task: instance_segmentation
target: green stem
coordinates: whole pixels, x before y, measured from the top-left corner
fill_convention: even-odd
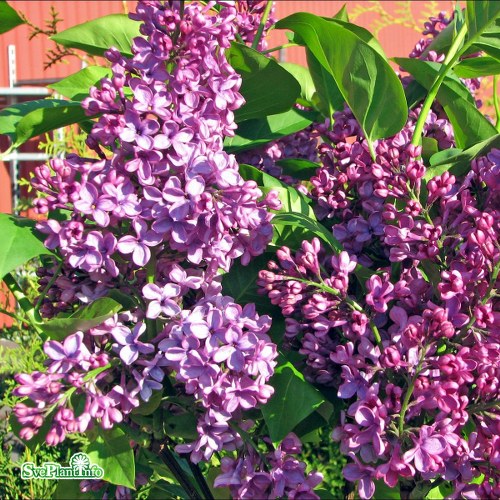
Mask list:
[[[265,54],[266,54],[270,53],[284,49],[292,47],[296,47],[299,46],[298,44],[291,42],[289,43],[288,43],[265,50],[260,53]]]
[[[38,298],[38,300],[35,306],[34,307],[35,312],[39,312],[38,311],[42,304],[43,300],[48,292],[55,282],[58,277],[63,265],[63,262],[61,261],[55,271],[51,279],[44,289],[41,294]]]
[[[498,75],[494,75],[493,84],[493,103],[495,111],[496,117],[496,122],[495,126],[498,132],[500,132],[500,109],[498,93],[497,94],[498,80],[499,76]]]
[[[376,155],[373,144],[372,143],[369,139],[366,139],[371,157],[374,163],[376,160]]]
[[[411,143],[412,145],[416,146],[420,144],[422,134],[425,122],[432,105],[438,93],[439,89],[447,74],[457,60],[460,54],[459,50],[467,32],[467,25],[464,23],[452,44],[440,70],[431,87],[424,102],[415,126],[414,132]]]
[[[398,429],[399,437],[401,437],[403,433],[405,416],[408,408],[409,402],[413,393],[415,387],[415,383],[417,378],[420,373],[421,366],[427,350],[423,347],[422,353],[414,374],[409,385],[402,404],[399,418]]]
[[[36,331],[39,333],[41,332],[40,326],[41,318],[39,314],[23,292],[20,287],[16,281],[9,272],[3,279],[9,290],[12,293],[18,304],[24,312],[27,318]]]
[[[251,46],[252,49],[257,50],[257,48],[261,39],[273,4],[273,2],[268,0],[260,21],[256,34]]]

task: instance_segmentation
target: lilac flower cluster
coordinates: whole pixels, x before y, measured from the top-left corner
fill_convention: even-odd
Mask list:
[[[222,472],[215,480],[214,487],[229,487],[233,498],[243,499],[270,498],[306,499],[315,500],[320,498],[313,490],[323,479],[322,474],[315,472],[311,472],[306,475],[306,463],[299,461],[294,455],[301,453],[302,443],[295,434],[289,433],[275,450],[264,455],[265,464],[263,458],[251,448],[245,454],[235,459],[228,457],[223,458],[221,466]]]
[[[267,2],[264,0],[240,0],[236,2],[222,0],[217,3],[225,6],[234,6],[237,12],[233,23],[237,31],[237,40],[251,46],[254,40],[265,11]],[[256,48],[259,52],[265,50],[268,46],[266,38],[268,32],[278,20],[274,16],[275,6],[273,2],[263,28],[262,34]]]
[[[274,391],[267,383],[275,367],[276,347],[266,334],[271,318],[257,315],[251,304],[242,309],[221,291],[219,270],[228,271],[237,257],[244,264],[263,252],[272,236],[270,208],[280,208],[274,192],[265,197],[254,181],[245,182],[239,174],[236,159],[222,150],[224,136],[235,134],[234,111],[245,102],[239,92],[241,80],[224,56],[240,25],[246,26],[243,35],[248,38],[262,9],[249,3],[243,13],[230,3],[212,11],[214,4],[141,1],[131,18],[140,21],[142,36],[133,39],[133,57],[127,59],[112,47],[105,55],[112,64],[112,77],[103,79],[82,103],[89,115],[99,115],[86,142],[98,159],[69,155],[36,169],[33,185],[41,195],[36,201],[37,212],[50,214],[38,227],[47,236],[45,243],[62,257],[61,266],[41,272],[41,289],[50,284],[39,309],[47,317],[74,310],[76,305],[91,303],[113,291],[127,296],[137,304],[86,331],[78,331],[61,342],[50,340],[43,347],[49,359],[47,373],[19,374],[16,395],[29,397],[35,406],[19,403],[14,410],[23,427],[22,434],[27,440],[39,431],[44,420],[54,415],[46,440],[50,444],[60,443],[68,432],[82,432],[96,423],[107,430],[125,419],[143,401],[149,401],[154,391],[161,391],[173,370],[187,393],[199,400],[199,441],[181,448],[192,453],[193,462],[225,448],[235,449],[240,437],[228,426],[231,419],[243,419],[243,412],[267,401]],[[68,216],[64,221],[51,217],[56,209]],[[77,399],[81,410],[77,416],[73,410]],[[246,22],[245,11],[251,12],[254,17]]]
[[[333,256],[323,248],[317,239],[302,243],[302,248],[294,254],[285,246],[277,252],[278,263],[269,262],[269,270],[260,272],[259,285],[286,318],[286,337],[288,344],[306,356],[306,374],[311,381],[336,387],[339,397],[347,402],[340,426],[335,429],[332,437],[341,442],[341,451],[354,460],[343,471],[347,480],[358,481],[360,497],[369,499],[375,492],[374,479],[383,479],[390,488],[400,480],[415,478],[429,481],[438,477],[452,482],[456,493],[472,498],[497,497],[500,486],[499,469],[494,458],[498,453],[496,430],[499,418],[500,336],[500,314],[495,293],[500,265],[500,251],[495,239],[500,227],[497,172],[500,167],[500,150],[494,150],[486,156],[473,161],[469,174],[459,178],[445,172],[426,183],[427,199],[423,205],[420,187],[408,181],[405,193],[376,191],[380,205],[379,232],[370,232],[371,246],[376,248],[369,263],[375,274],[366,280],[357,266],[356,247],[343,244],[349,250]],[[373,206],[373,197],[351,208],[354,220]],[[346,182],[332,179],[332,188],[344,186]],[[409,199],[404,205],[394,201],[405,196]],[[356,198],[363,200],[361,183]],[[478,485],[471,480],[484,476]],[[346,162],[353,170],[359,165]],[[338,227],[334,225],[334,234],[339,235]],[[381,144],[392,144],[393,138]]]

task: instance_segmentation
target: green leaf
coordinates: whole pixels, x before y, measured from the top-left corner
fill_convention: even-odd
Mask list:
[[[222,278],[222,287],[224,295],[230,296],[239,304],[243,306],[249,303],[254,303],[259,314],[277,313],[277,308],[271,304],[266,295],[258,293],[257,282],[259,271],[267,268],[267,263],[274,258],[274,254],[270,253],[265,253],[252,259],[250,265],[244,266],[238,261],[235,262],[228,273],[224,274]]]
[[[15,136],[17,123],[24,117],[31,112],[41,108],[48,108],[57,107],[66,104],[68,101],[53,99],[42,99],[38,100],[35,100],[13,105],[3,108],[0,112],[0,134],[5,134],[11,136]]]
[[[273,59],[266,57],[257,51],[239,43],[233,42],[230,49],[226,53],[228,61],[231,65],[242,77],[242,85],[240,91],[246,102],[241,108],[235,111],[235,118],[237,122],[285,112],[294,105],[301,92],[301,87],[296,79]]]
[[[275,388],[275,393],[271,398],[261,409],[271,438],[274,443],[278,443],[298,424],[322,404],[324,400],[320,392],[304,379],[304,376],[289,362],[282,362],[276,369],[274,374],[269,383]]]
[[[323,116],[329,119],[333,123],[333,112],[344,109],[344,98],[330,72],[320,64],[318,60],[310,50],[306,47],[306,56],[310,73],[316,90],[313,100],[315,107],[321,112]]]
[[[461,148],[472,146],[476,143],[487,139],[497,133],[494,126],[477,108],[472,97],[464,85],[454,75],[445,77],[437,96],[438,100],[443,107],[453,127],[457,146]],[[441,66],[440,64],[416,59],[404,58],[394,58],[395,62],[412,74],[419,83],[429,90],[432,85]]]
[[[467,39],[460,53],[466,53],[470,47],[472,51],[479,49],[500,60],[500,2],[487,0],[476,0],[474,1],[467,1],[466,17],[466,21],[468,29]]]
[[[374,480],[375,488],[375,492],[374,497],[375,499],[394,500],[400,500],[401,498],[398,485],[393,488],[388,487],[383,480]]]
[[[108,297],[104,297],[96,300],[90,304],[83,306],[68,317],[58,316],[51,320],[40,325],[41,330],[52,339],[60,340],[77,331],[85,331],[100,324],[121,310],[122,306],[116,301]]]
[[[113,484],[135,489],[135,464],[133,451],[130,445],[129,439],[123,431],[117,426],[109,430],[99,429],[99,434],[95,441],[91,442],[86,451],[91,462],[103,468],[104,472],[103,480],[107,481]]]
[[[296,101],[300,104],[305,105],[309,105],[312,103],[312,99],[315,92],[316,91],[313,80],[310,73],[308,69],[300,65],[294,63],[284,62],[278,63],[291,74],[298,81],[301,88],[299,99]]]
[[[441,500],[449,497],[453,493],[454,489],[449,481],[441,483],[433,488],[431,489],[426,493],[424,498],[428,500]],[[412,498],[418,498],[417,496]]]
[[[276,161],[275,163],[283,168],[283,173],[285,174],[301,180],[308,180],[316,174],[316,170],[321,166],[314,162],[305,159],[297,158],[289,158]]]
[[[15,137],[13,141],[13,147],[17,147],[32,138],[53,130],[79,122],[88,118],[80,102],[66,101],[62,101],[62,103],[55,107],[42,107],[31,112],[19,120],[16,126]]]
[[[100,66],[89,66],[55,83],[47,86],[61,95],[73,100],[80,101],[89,96],[89,88],[98,84],[102,78],[109,77],[112,71],[108,68]]]
[[[375,37],[366,29],[360,26],[335,18],[327,18],[323,17],[322,19],[335,23],[354,34],[372,48],[378,53],[385,59],[386,59],[385,53],[381,45]]]
[[[229,153],[233,153],[258,147],[269,142],[297,132],[305,129],[317,118],[316,113],[313,113],[292,109],[287,112],[266,117],[262,119],[253,119],[242,122],[238,126],[237,134],[233,137],[226,137],[224,144],[225,150]]]
[[[486,140],[481,142],[463,151],[459,149],[452,149],[443,151],[436,154],[431,157],[430,162],[431,166],[427,168],[424,178],[427,181],[447,171],[457,176],[464,175],[469,171],[470,167],[471,161],[478,157],[485,155],[493,148],[500,148],[500,133]]]
[[[391,136],[399,132],[406,122],[407,118],[406,100],[401,82],[379,50],[360,37],[365,36],[367,31],[340,21],[329,21],[308,13],[296,13],[278,22],[276,28],[289,29],[300,35],[307,47],[318,61],[333,77],[342,95],[360,124],[368,140]]]
[[[329,246],[329,247],[339,253],[342,249],[341,245],[325,227],[317,221],[306,215],[301,213],[277,213],[271,222],[275,227],[284,226],[290,226],[294,228],[301,228],[307,230],[311,237],[316,236]]]
[[[436,139],[427,137],[422,137],[422,158],[427,166],[432,155],[433,155],[439,152],[438,143]]]
[[[163,390],[154,390],[152,394],[147,402],[141,401],[139,406],[131,411],[134,414],[145,415],[149,415],[153,413],[160,405],[162,400],[163,394]]]
[[[26,23],[13,8],[5,1],[0,1],[0,34],[5,33],[20,25]]]
[[[346,4],[344,4],[340,10],[333,16],[333,19],[341,20],[342,21],[349,22],[349,19]]]
[[[0,279],[13,270],[33,258],[42,255],[54,255],[51,251],[45,247],[42,241],[43,236],[38,233],[35,229],[36,222],[30,219],[23,218],[8,214],[0,213],[0,233],[2,236],[0,240]]]
[[[243,164],[239,164],[239,172],[244,180],[252,180],[256,182],[258,186],[271,188],[274,187],[284,187],[285,185],[281,181],[261,170],[251,165]]]
[[[126,14],[111,14],[74,26],[51,37],[52,40],[61,45],[68,48],[80,49],[92,55],[102,56],[110,47],[116,47],[124,56],[132,56],[131,46],[134,37],[142,36],[139,30],[140,23],[131,19]]]
[[[500,74],[500,60],[494,58],[489,56],[485,56],[479,57],[465,59],[452,68],[455,74],[461,78],[474,78]]]

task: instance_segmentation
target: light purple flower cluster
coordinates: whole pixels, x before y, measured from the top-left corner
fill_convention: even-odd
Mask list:
[[[266,334],[271,318],[258,316],[250,304],[243,309],[221,293],[220,270],[228,271],[237,257],[244,264],[263,252],[272,236],[270,208],[280,208],[274,192],[265,197],[254,181],[245,182],[239,174],[235,158],[222,151],[223,137],[235,133],[234,111],[245,102],[239,92],[241,78],[226,61],[225,50],[236,35],[238,22],[244,24],[247,38],[261,11],[256,7],[254,20],[244,23],[245,16],[233,4],[212,10],[215,4],[142,1],[130,18],[141,21],[141,37],[134,38],[131,59],[112,48],[105,54],[112,64],[112,75],[93,88],[83,104],[89,115],[100,114],[86,142],[99,158],[93,159],[71,155],[37,168],[32,185],[43,195],[35,201],[39,213],[49,213],[49,218],[38,226],[47,236],[45,244],[63,257],[61,268],[41,271],[41,288],[52,282],[39,310],[48,318],[61,310],[66,312],[117,291],[136,303],[94,328],[68,336],[63,342],[47,341],[44,349],[49,358],[47,374],[18,375],[17,395],[30,397],[35,407],[19,403],[14,410],[23,426],[22,435],[28,439],[38,432],[43,421],[54,413],[53,424],[46,439],[49,444],[59,444],[68,432],[83,432],[96,421],[106,430],[127,418],[131,411],[164,387],[164,379],[174,370],[188,393],[200,400],[199,439],[193,446],[193,461],[239,443],[237,434],[229,426],[229,419],[243,419],[243,411],[266,402],[274,391],[267,383],[275,367],[276,347]],[[55,209],[69,217],[60,221],[51,215]],[[75,400],[81,402],[78,416],[73,411]]]
[[[242,411],[252,409],[260,403],[264,403],[274,394],[274,389],[267,383],[272,375],[276,364],[277,350],[266,333],[271,324],[270,316],[256,316],[254,304],[248,304],[243,308],[233,302],[231,298],[218,296],[199,303],[189,311],[182,311],[180,318],[169,323],[160,336],[158,347],[165,359],[164,364],[175,371],[177,380],[185,384],[186,393],[193,395],[203,408],[204,414],[198,421],[199,439],[193,443],[178,445],[175,449],[182,453],[191,453],[191,460],[196,463],[202,460],[209,460],[214,452],[224,449],[233,450],[241,445],[241,439],[230,425],[230,421],[240,419]]]
[[[251,448],[247,450],[236,459],[228,457],[223,458],[221,466],[222,472],[215,480],[214,487],[229,487],[233,498],[244,499],[283,498],[294,499],[306,499],[315,500],[320,498],[313,490],[323,479],[322,473],[311,472],[306,475],[306,464],[293,456],[301,453],[302,445],[300,440],[295,434],[289,433],[275,450],[264,455],[265,463],[262,457]]]

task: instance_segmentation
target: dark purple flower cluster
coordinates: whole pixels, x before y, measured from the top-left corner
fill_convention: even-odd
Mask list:
[[[219,270],[228,271],[235,258],[245,264],[264,251],[272,236],[270,208],[280,208],[273,192],[265,197],[254,181],[245,182],[239,174],[236,159],[222,150],[223,137],[235,133],[234,111],[245,102],[238,91],[242,81],[224,57],[239,24],[246,25],[244,35],[248,38],[260,11],[257,5],[250,21],[233,4],[212,11],[213,4],[142,1],[130,17],[141,22],[141,37],[134,38],[131,58],[124,57],[113,47],[106,54],[112,65],[112,76],[101,81],[99,88],[93,87],[83,105],[90,115],[100,114],[86,142],[98,159],[69,155],[38,168],[32,185],[43,195],[35,202],[39,212],[50,215],[38,228],[47,235],[46,246],[62,255],[62,266],[42,272],[41,287],[51,284],[40,308],[47,317],[86,304],[117,290],[137,304],[93,328],[70,335],[63,342],[47,341],[44,349],[49,358],[47,374],[18,375],[17,396],[28,396],[35,405],[18,404],[14,410],[23,426],[22,435],[29,440],[51,414],[53,422],[46,439],[49,444],[59,444],[69,432],[82,432],[96,422],[106,430],[127,418],[131,411],[164,387],[164,380],[172,371],[199,403],[199,441],[182,449],[191,452],[194,462],[217,451],[236,448],[239,437],[228,425],[230,418],[243,419],[242,412],[267,401],[274,391],[267,383],[275,367],[276,347],[266,334],[271,318],[258,316],[250,304],[243,309],[221,293]],[[51,216],[55,209],[68,216],[64,221]],[[76,400],[81,410],[75,415]]]
[[[275,450],[264,455],[265,463],[261,455],[250,447],[245,454],[235,459],[227,457],[222,459],[222,474],[217,477],[214,484],[217,487],[229,487],[233,498],[244,499],[282,498],[294,499],[315,500],[321,498],[312,490],[324,479],[321,473],[311,472],[306,475],[306,464],[298,460],[294,455],[300,454],[302,447],[300,439],[294,434],[290,432]]]
[[[341,238],[346,250],[335,256],[324,250],[316,238],[294,254],[286,246],[277,252],[278,263],[270,262],[268,271],[261,271],[259,284],[272,302],[280,307],[286,319],[286,339],[305,356],[309,380],[337,388],[339,397],[348,402],[341,423],[332,436],[341,443],[341,450],[354,461],[343,470],[347,480],[358,481],[360,497],[369,499],[374,493],[374,479],[382,479],[392,488],[401,478],[430,480],[439,477],[452,482],[456,492],[471,498],[496,497],[500,491],[500,475],[496,457],[500,454],[498,441],[500,362],[500,311],[496,294],[500,256],[496,236],[500,229],[498,185],[499,150],[493,150],[490,154],[473,162],[469,174],[458,178],[446,172],[427,182],[413,185],[403,172],[394,172],[388,192],[377,190],[363,206],[363,184],[358,184],[351,221],[365,220],[361,214],[379,203],[380,210],[371,212],[368,223],[379,213],[378,232],[366,228],[368,238],[363,241],[359,223],[351,223],[361,245],[370,239],[373,250],[369,263],[374,273],[366,280],[367,269],[357,267],[355,240]],[[397,194],[392,186],[404,178],[405,191]],[[332,190],[346,186],[346,180],[332,179]],[[359,165],[350,158],[345,168],[355,170]],[[393,139],[379,142],[378,147],[391,147]],[[402,157],[395,149],[393,162]],[[339,237],[339,226],[334,226],[333,233]],[[422,192],[425,184],[427,194],[425,204]],[[418,163],[409,155],[409,164]]]

